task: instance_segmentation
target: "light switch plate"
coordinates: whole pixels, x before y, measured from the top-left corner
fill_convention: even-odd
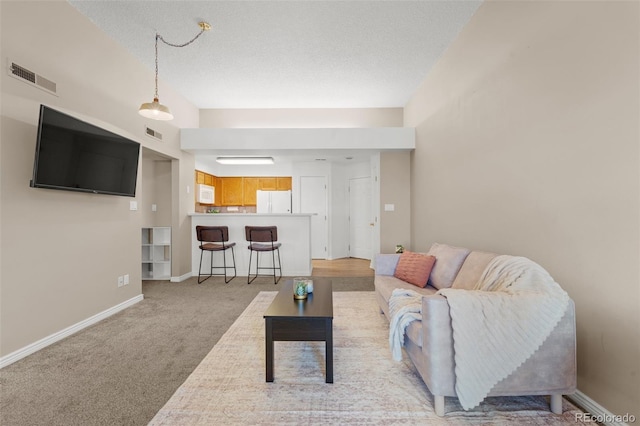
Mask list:
[[[138,208],[137,201],[130,201],[130,209],[131,211],[135,211],[139,209]]]
[[[384,206],[384,210],[387,211],[394,211],[395,209],[395,205],[393,204],[385,204]]]

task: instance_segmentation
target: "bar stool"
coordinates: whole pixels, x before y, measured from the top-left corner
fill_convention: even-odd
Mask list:
[[[234,250],[235,242],[228,243],[228,226],[196,226],[196,230],[197,238],[200,243],[201,254],[198,278],[198,285],[212,276],[224,276],[226,284],[237,276]],[[211,259],[210,274],[201,281],[202,272],[201,272],[203,253],[206,251],[210,252]],[[213,266],[213,253],[222,251],[223,257],[223,266]],[[226,249],[231,249],[233,264],[232,266],[227,266],[226,261]],[[233,268],[234,274],[231,278],[227,279],[227,269]],[[223,269],[224,273],[213,274],[214,269]]]
[[[250,256],[248,276],[248,285],[259,275],[259,270],[263,269],[272,270],[273,272],[274,284],[277,284],[282,275],[279,249],[281,245],[278,241],[277,226],[245,226],[245,233],[246,239],[249,243]],[[259,254],[262,252],[272,252],[272,267],[263,267],[259,266]],[[252,253],[256,251],[256,272],[255,276],[251,277],[251,272]],[[276,250],[278,254],[278,266],[276,266],[275,255]],[[280,276],[276,278],[276,270],[280,270]]]

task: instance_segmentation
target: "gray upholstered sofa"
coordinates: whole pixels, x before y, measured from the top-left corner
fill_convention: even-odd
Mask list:
[[[447,298],[437,294],[431,279],[436,271],[447,280],[452,288],[472,290],[491,260],[498,255],[493,253],[474,251],[437,244],[429,250],[437,258],[427,287],[421,288],[393,277],[400,254],[380,254],[375,257],[375,290],[380,307],[385,316],[390,319],[389,300],[394,289],[401,288],[414,290],[422,294],[421,321],[412,321],[405,331],[403,348],[433,395],[436,415],[445,415],[445,397],[457,397],[455,386],[456,382],[452,321]],[[487,396],[528,395],[550,395],[550,406],[552,413],[562,414],[562,395],[575,393],[576,386],[576,362],[575,317],[573,301],[569,300],[569,304],[565,314],[550,335],[532,356],[511,374],[493,387]],[[450,251],[457,252],[455,259],[448,259]]]

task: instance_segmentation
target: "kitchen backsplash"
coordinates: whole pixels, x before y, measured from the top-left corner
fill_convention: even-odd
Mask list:
[[[220,207],[205,205],[196,205],[196,213],[208,213],[214,211],[214,210],[218,213],[256,213],[257,206],[236,206],[238,207],[230,206],[220,206]]]

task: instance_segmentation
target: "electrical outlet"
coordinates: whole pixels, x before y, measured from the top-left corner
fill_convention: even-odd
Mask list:
[[[125,274],[127,275],[124,275],[124,285],[129,285],[130,279],[129,274]]]
[[[124,278],[123,276],[119,276],[118,279],[118,287],[122,287],[124,284]]]

